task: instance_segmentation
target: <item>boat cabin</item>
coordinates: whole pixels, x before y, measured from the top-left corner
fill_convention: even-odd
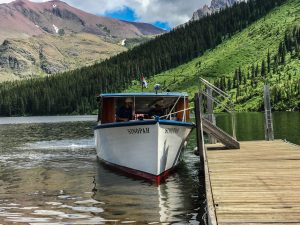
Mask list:
[[[141,120],[151,120],[155,119],[168,120],[174,120],[179,121],[186,122],[190,121],[189,105],[188,96],[186,93],[175,93],[170,92],[166,93],[128,93],[106,94],[102,94],[97,97],[99,104],[98,123],[105,124],[110,123],[121,122],[126,121],[122,118],[122,115],[128,115],[128,112],[130,112],[130,117],[127,121]]]

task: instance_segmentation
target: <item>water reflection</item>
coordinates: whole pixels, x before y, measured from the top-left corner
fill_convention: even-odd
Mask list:
[[[273,112],[274,133],[275,139],[286,139],[291,142],[296,144],[300,144],[300,128],[299,130],[300,122],[300,112]],[[264,140],[265,136],[264,131],[264,113],[237,113],[236,117],[237,123],[237,136],[238,140],[242,141],[259,140]],[[217,124],[223,129],[231,134],[232,133],[231,124],[231,117],[227,114],[217,114],[216,116]]]
[[[0,218],[0,222],[6,224],[11,222],[31,224],[40,223],[73,224],[113,224],[118,223],[157,224],[169,224],[173,223],[184,224],[199,224],[196,219],[199,212],[199,199],[198,192],[197,177],[193,177],[184,163],[180,165],[178,173],[170,177],[167,182],[159,186],[119,174],[106,168],[99,162],[95,159],[94,164],[94,169],[73,168],[72,171],[61,168],[53,168],[48,166],[28,169],[2,169],[0,179],[3,185],[1,185]]]
[[[131,221],[135,221],[140,224],[155,223],[164,223],[168,224],[179,223],[200,224],[195,220],[199,210],[198,193],[195,186],[195,181],[196,177],[189,176],[189,170],[183,162],[179,167],[177,174],[175,174],[168,179],[167,182],[158,186],[144,181],[136,180],[132,178],[111,170],[98,163],[96,170],[94,193],[93,198],[98,201],[105,202],[103,216],[102,217],[125,222]]]
[[[64,171],[65,170],[43,167],[22,170],[20,169],[12,169],[0,170],[1,177],[0,178],[2,182],[1,189],[0,214],[0,222],[4,224],[18,223],[25,224],[47,223],[64,224],[95,224],[104,220],[97,215],[103,211],[101,207],[102,204],[91,199],[91,192],[85,192],[93,187],[90,180],[93,180],[94,173],[86,171],[83,173],[79,170],[74,169],[72,173]]]

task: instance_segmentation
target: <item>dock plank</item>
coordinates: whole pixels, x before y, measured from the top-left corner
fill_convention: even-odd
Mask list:
[[[248,225],[271,224],[300,224],[300,147],[280,140],[270,142],[264,141],[257,141],[241,142],[241,148],[239,150],[233,149],[225,150],[220,148],[220,144],[212,145],[207,145],[206,159],[207,173],[209,177],[212,196],[211,207],[214,207],[215,217],[219,225],[235,224]]]

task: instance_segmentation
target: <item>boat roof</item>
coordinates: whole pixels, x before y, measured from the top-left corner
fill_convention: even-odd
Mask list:
[[[100,94],[99,97],[134,97],[188,97],[188,94],[184,92],[183,93],[177,92],[170,92],[154,93],[146,92],[142,92],[140,93],[112,93]]]

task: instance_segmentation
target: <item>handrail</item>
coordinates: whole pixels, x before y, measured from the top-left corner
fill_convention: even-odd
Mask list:
[[[167,115],[171,117],[171,113],[173,111],[181,97],[182,96],[179,96],[175,103],[170,111],[170,113]]]
[[[206,89],[210,88],[212,92],[210,94],[205,91],[201,90],[201,87],[199,87],[199,90],[202,95],[214,102],[218,104],[217,105],[221,107],[231,115],[232,128],[233,136],[236,140],[236,122],[235,113],[234,104],[230,95],[227,93],[223,91],[205,79],[201,77],[199,77],[199,79],[202,83]],[[224,100],[219,100],[213,96],[213,92],[214,92],[219,96],[217,97],[221,97]],[[228,101],[228,103],[224,102],[227,101]]]
[[[166,117],[167,118],[171,115],[177,114],[181,112],[187,111],[193,109],[194,109],[194,107],[190,107],[190,108],[185,109],[178,111],[177,111],[173,113],[168,114],[158,117],[161,118],[165,118]]]
[[[230,113],[231,111],[225,104],[216,99],[212,96],[211,96],[205,92],[201,93],[206,96],[208,98],[209,98],[217,103],[219,104],[217,105],[223,106],[226,111]]]
[[[216,91],[214,92],[220,93],[218,94],[223,95],[229,98],[231,98],[231,96],[217,87],[212,84],[203,78],[200,77],[200,80],[204,83],[209,86],[213,89]]]

